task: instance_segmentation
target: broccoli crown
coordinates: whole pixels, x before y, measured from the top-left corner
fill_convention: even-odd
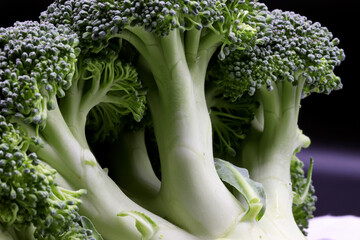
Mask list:
[[[313,23],[305,17],[291,12],[284,12],[280,10],[275,10],[271,12],[272,20],[268,27],[272,29],[272,34],[265,38],[256,45],[248,48],[242,51],[235,51],[223,61],[219,61],[215,67],[220,69],[221,75],[226,76],[218,79],[217,84],[224,89],[224,94],[230,98],[237,99],[245,93],[253,95],[257,89],[264,85],[271,91],[273,88],[273,83],[284,80],[292,82],[296,87],[300,80],[305,80],[304,87],[304,93],[309,94],[313,92],[326,93],[342,88],[340,78],[335,75],[333,71],[335,66],[337,66],[343,61],[345,56],[343,50],[337,47],[339,40],[332,35],[327,28],[323,27],[317,22]]]
[[[118,2],[89,0],[75,1],[77,0],[57,0],[49,6],[47,10],[40,15],[41,20],[49,22],[55,25],[63,24],[68,25],[71,29],[77,33],[80,38],[82,48],[91,48],[89,47],[101,49],[106,45],[109,37],[119,33],[124,28],[124,19],[122,19],[120,9],[117,8]]]
[[[147,0],[102,1],[88,0],[77,1],[73,0],[57,0],[41,15],[41,19],[56,24],[68,24],[81,38],[82,44],[86,49],[91,48],[96,51],[106,46],[109,39],[119,34],[130,27],[142,27],[145,31],[154,33],[159,36],[165,36],[175,29],[188,30],[194,28],[200,30],[206,27],[224,36],[223,42],[227,45],[232,45],[236,47],[244,47],[248,41],[253,39],[258,26],[263,25],[266,19],[264,12],[267,10],[265,5],[257,2],[257,0],[243,0],[221,1],[212,0],[202,1],[198,1],[186,0],[182,1],[168,0],[157,0],[153,1]]]
[[[47,109],[54,109],[54,103],[52,98],[55,96],[60,97],[64,96],[64,90],[68,89],[71,85],[71,79],[76,59],[77,51],[76,46],[78,41],[76,35],[71,32],[67,27],[63,26],[54,27],[52,24],[28,21],[24,22],[16,22],[13,27],[5,28],[0,28],[0,97],[1,114],[14,116],[22,119],[27,123],[41,124],[45,122]]]
[[[20,231],[31,225],[35,226],[35,236],[39,239],[58,239],[64,235],[68,235],[75,234],[90,237],[80,239],[90,239],[91,235],[83,229],[78,223],[80,216],[78,212],[78,206],[81,202],[80,197],[84,194],[84,190],[74,191],[67,190],[57,186],[55,182],[55,177],[56,171],[42,163],[35,153],[29,151],[29,145],[39,144],[37,140],[33,138],[29,138],[23,130],[15,124],[9,123],[8,119],[0,115],[0,210],[0,223],[5,226]]]
[[[316,209],[315,205],[318,198],[315,195],[315,189],[311,182],[305,198],[303,202],[299,203],[293,203],[292,211],[296,222],[301,231],[306,235],[307,234],[306,230],[308,229],[309,225],[309,220],[315,216],[313,214]],[[304,167],[304,163],[294,155],[291,161],[291,166],[290,170],[291,174],[292,189],[296,194],[301,195],[306,190],[307,180],[305,176]]]
[[[4,116],[0,116],[1,131],[0,140],[0,172],[1,192],[0,190],[1,202],[0,206],[1,212],[1,223],[7,225],[11,225],[20,230],[34,221],[39,212],[43,212],[44,208],[47,204],[47,199],[50,195],[51,187],[54,183],[54,171],[46,169],[40,165],[36,153],[28,154],[22,149],[27,147],[31,140],[23,137],[23,133],[12,124],[7,122]]]
[[[84,57],[79,63],[79,72],[76,76],[89,86],[84,89],[90,89],[98,82],[104,92],[98,91],[99,95],[105,94],[94,107],[90,111],[87,120],[87,128],[94,134],[90,134],[93,141],[115,140],[123,129],[123,127],[133,121],[140,122],[147,110],[146,95],[147,91],[138,77],[138,73],[133,65],[125,59],[122,58],[127,54],[115,47],[109,47],[102,50],[98,53],[91,53]]]

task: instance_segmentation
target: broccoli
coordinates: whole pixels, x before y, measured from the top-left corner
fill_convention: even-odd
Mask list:
[[[314,92],[327,94],[342,87],[340,79],[332,72],[344,59],[343,50],[337,47],[339,41],[324,27],[292,12],[269,11],[265,5],[255,0],[209,0],[205,1],[141,0],[55,0],[41,15],[38,21],[17,22],[12,27],[0,28],[0,185],[0,235],[12,239],[92,239],[96,240],[165,239],[178,240],[207,239],[305,239],[308,218],[312,217],[316,199],[311,182],[311,172],[305,177],[302,162],[294,156],[300,149],[309,145],[310,141],[297,126],[300,100]]]
[[[291,180],[290,176],[303,175],[293,171],[298,171],[295,167],[291,173],[290,169],[292,156],[302,148],[310,146],[310,139],[302,133],[297,124],[301,99],[313,93],[323,93],[328,94],[332,91],[343,88],[339,77],[334,74],[333,69],[343,61],[345,56],[343,50],[337,47],[339,40],[317,22],[313,23],[305,17],[295,13],[278,10],[271,11],[272,18],[273,34],[265,41],[243,51],[232,52],[224,61],[218,61],[218,65],[211,66],[221,70],[215,74],[224,76],[216,81],[218,86],[222,88],[225,95],[234,101],[242,101],[243,94],[253,96],[259,104],[259,108],[254,113],[254,119],[251,124],[250,130],[238,151],[241,160],[241,165],[248,169],[253,179],[263,184],[267,197],[267,207],[272,208],[267,211],[274,221],[278,220],[272,216],[281,213],[279,221],[293,218],[292,209],[292,199],[284,196],[292,196]],[[311,217],[313,211],[309,210],[305,216]],[[289,225],[285,226],[287,231],[294,232]],[[309,197],[308,200],[314,204],[313,198]],[[300,187],[294,184],[295,189]]]

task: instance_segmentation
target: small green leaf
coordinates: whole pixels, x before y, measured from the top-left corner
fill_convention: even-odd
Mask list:
[[[307,178],[306,182],[305,187],[302,194],[300,196],[300,193],[294,192],[293,202],[296,204],[303,204],[307,196],[311,185],[312,175],[314,161],[312,157],[310,160],[310,165],[308,169]]]
[[[229,184],[237,190],[244,198],[248,206],[248,209],[245,215],[242,219],[245,220],[250,220],[255,219],[258,221],[261,219],[265,212],[266,206],[265,208],[266,199],[265,192],[261,183],[256,182],[249,178],[249,174],[247,169],[237,167],[229,162],[215,158],[215,166],[218,174],[221,179],[225,182]]]
[[[85,217],[86,216],[81,216],[80,220],[83,227],[84,228],[90,230],[91,230],[93,235],[96,240],[103,240],[102,236],[100,234],[96,229],[94,225],[89,218]]]
[[[141,234],[143,240],[147,240],[151,239],[156,232],[157,232],[158,228],[157,224],[149,217],[143,213],[142,213],[135,211],[124,211],[120,213],[117,215],[121,217],[125,217],[129,216],[134,218],[136,222],[135,221],[135,225],[137,229]]]

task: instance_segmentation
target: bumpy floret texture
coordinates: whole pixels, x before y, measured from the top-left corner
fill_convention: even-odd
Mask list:
[[[47,109],[54,109],[54,97],[60,97],[64,96],[64,91],[71,86],[71,78],[76,60],[77,48],[76,50],[77,40],[76,35],[72,33],[69,29],[63,26],[56,27],[51,24],[28,21],[26,22],[16,22],[13,27],[5,28],[0,28],[0,77],[1,113],[5,115],[11,115],[24,120],[25,122],[39,124],[45,122]]]
[[[252,40],[257,28],[265,28],[266,14],[266,6],[253,0],[223,1],[195,1],[187,0],[183,1],[165,0],[146,1],[142,0],[138,1],[102,1],[88,0],[80,2],[73,0],[59,0],[51,4],[47,10],[42,13],[41,19],[56,24],[68,24],[81,38],[82,44],[84,48],[92,48],[93,51],[97,51],[107,45],[109,39],[132,27],[142,27],[145,31],[154,33],[159,36],[165,36],[175,29],[188,30],[194,28],[200,30],[205,26],[223,35],[225,45],[230,45],[234,49],[245,46]]]
[[[35,226],[36,228],[34,236],[40,239],[63,239],[64,236],[76,235],[90,238],[78,238],[81,239],[91,239],[91,234],[83,229],[78,223],[80,216],[78,212],[78,206],[80,203],[80,197],[84,194],[84,190],[72,191],[58,187],[55,181],[55,170],[42,163],[35,153],[28,150],[29,145],[39,144],[36,139],[27,137],[26,133],[16,124],[9,123],[5,117],[0,114],[0,184],[1,188],[0,193],[0,223],[4,226],[8,226],[18,231],[23,231],[26,227]]]
[[[327,28],[323,27],[317,22],[313,23],[305,17],[291,12],[284,12],[280,10],[275,10],[270,13],[273,17],[272,22],[272,33],[266,41],[255,46],[247,48],[243,51],[237,51],[232,54],[217,66],[221,68],[221,72],[225,73],[225,80],[219,80],[219,86],[223,88],[226,95],[231,98],[236,99],[240,97],[245,93],[253,95],[257,89],[264,85],[272,91],[274,82],[286,80],[291,82],[296,86],[299,82],[299,78],[305,79],[304,92],[306,95],[312,92],[325,93],[329,93],[333,90],[342,89],[341,79],[333,73],[334,67],[339,65],[343,61],[345,56],[343,50],[337,47],[339,40],[330,33]]]
[[[107,41],[109,37],[121,32],[126,20],[119,17],[122,15],[119,9],[117,9],[115,2],[89,0],[81,1],[67,0],[69,1],[59,0],[50,5],[46,11],[42,13],[41,18],[42,20],[55,24],[53,25],[65,24],[71,27],[81,38],[81,43],[86,49],[86,46],[100,50],[107,45]]]

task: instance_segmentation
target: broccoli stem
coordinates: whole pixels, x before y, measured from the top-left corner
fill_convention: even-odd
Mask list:
[[[134,199],[135,202],[139,202],[142,206],[146,206],[148,208],[152,208],[147,206],[150,201],[158,195],[161,185],[160,181],[155,174],[152,168],[145,143],[145,138],[144,134],[145,130],[139,130],[137,131],[130,131],[125,133],[115,142],[109,146],[111,152],[110,157],[116,159],[111,159],[113,165],[109,166],[116,171],[116,179],[113,180],[118,183],[123,190],[129,193],[130,198]]]
[[[84,69],[81,68],[82,63],[83,59],[80,58],[76,66],[78,69],[73,77],[72,87],[66,92],[66,97],[60,100],[59,106],[61,110],[64,119],[72,133],[79,143],[84,147],[88,147],[88,145],[85,134],[85,127],[87,115],[89,110],[85,109],[81,106],[83,94],[84,81],[80,81],[81,76],[82,77]]]
[[[304,80],[299,76],[299,81],[296,87],[290,82],[286,80],[276,83],[272,91],[268,91],[266,87],[262,87],[257,94],[258,101],[260,102],[260,109],[256,114],[252,129],[244,143],[242,158],[243,164],[249,171],[252,179],[263,184],[267,198],[267,209],[265,215],[265,219],[269,216],[285,236],[292,236],[292,239],[303,239],[301,232],[297,227],[292,215],[292,195],[290,171],[291,158],[297,148],[309,145],[309,139],[302,133],[297,124],[301,97]]]
[[[175,30],[167,36],[162,38],[157,45],[148,46],[149,52],[156,51],[161,58],[148,63],[157,87],[150,89],[148,93],[148,100],[154,123],[155,134],[158,144],[161,164],[162,182],[160,193],[158,200],[165,209],[158,209],[159,214],[167,216],[171,221],[197,235],[207,237],[221,236],[231,228],[240,214],[244,211],[238,202],[227,189],[218,176],[214,164],[212,150],[212,135],[211,124],[204,94],[204,82],[207,63],[209,59],[208,52],[197,52],[197,61],[188,63],[186,59],[183,42],[179,31]]]
[[[123,239],[136,239],[140,236],[138,230],[135,228],[133,220],[129,218],[118,217],[117,214],[124,211],[136,211],[145,214],[159,225],[158,235],[165,234],[171,239],[196,239],[184,231],[176,227],[168,222],[138,205],[126,196],[101,167],[97,162],[94,156],[89,149],[82,146],[74,136],[64,120],[58,107],[54,108],[56,109],[49,112],[46,127],[40,133],[44,141],[44,145],[40,148],[34,149],[39,158],[51,166],[58,170],[59,174],[70,184],[73,189],[86,189],[87,193],[82,199],[83,203],[80,207],[80,213],[86,216],[91,216],[91,220],[106,239],[113,240],[119,240],[119,236]],[[101,194],[97,193],[101,188]]]
[[[193,60],[197,61],[196,60],[198,53],[199,44],[201,37],[201,31],[198,30],[194,28],[185,33],[184,46],[185,44],[185,51],[186,57],[188,62]]]
[[[110,100],[105,96],[114,80],[114,64],[108,62],[104,68],[104,69],[93,66],[93,75],[89,77],[84,74],[84,67],[82,63],[83,59],[80,59],[78,67],[79,70],[78,74],[73,77],[73,86],[68,91],[65,97],[60,102],[60,108],[63,116],[72,133],[84,148],[89,148],[85,132],[85,127],[88,115],[92,108],[101,102]],[[91,77],[91,86],[88,88],[85,87],[86,81],[90,81]],[[102,74],[106,75],[102,80]]]

